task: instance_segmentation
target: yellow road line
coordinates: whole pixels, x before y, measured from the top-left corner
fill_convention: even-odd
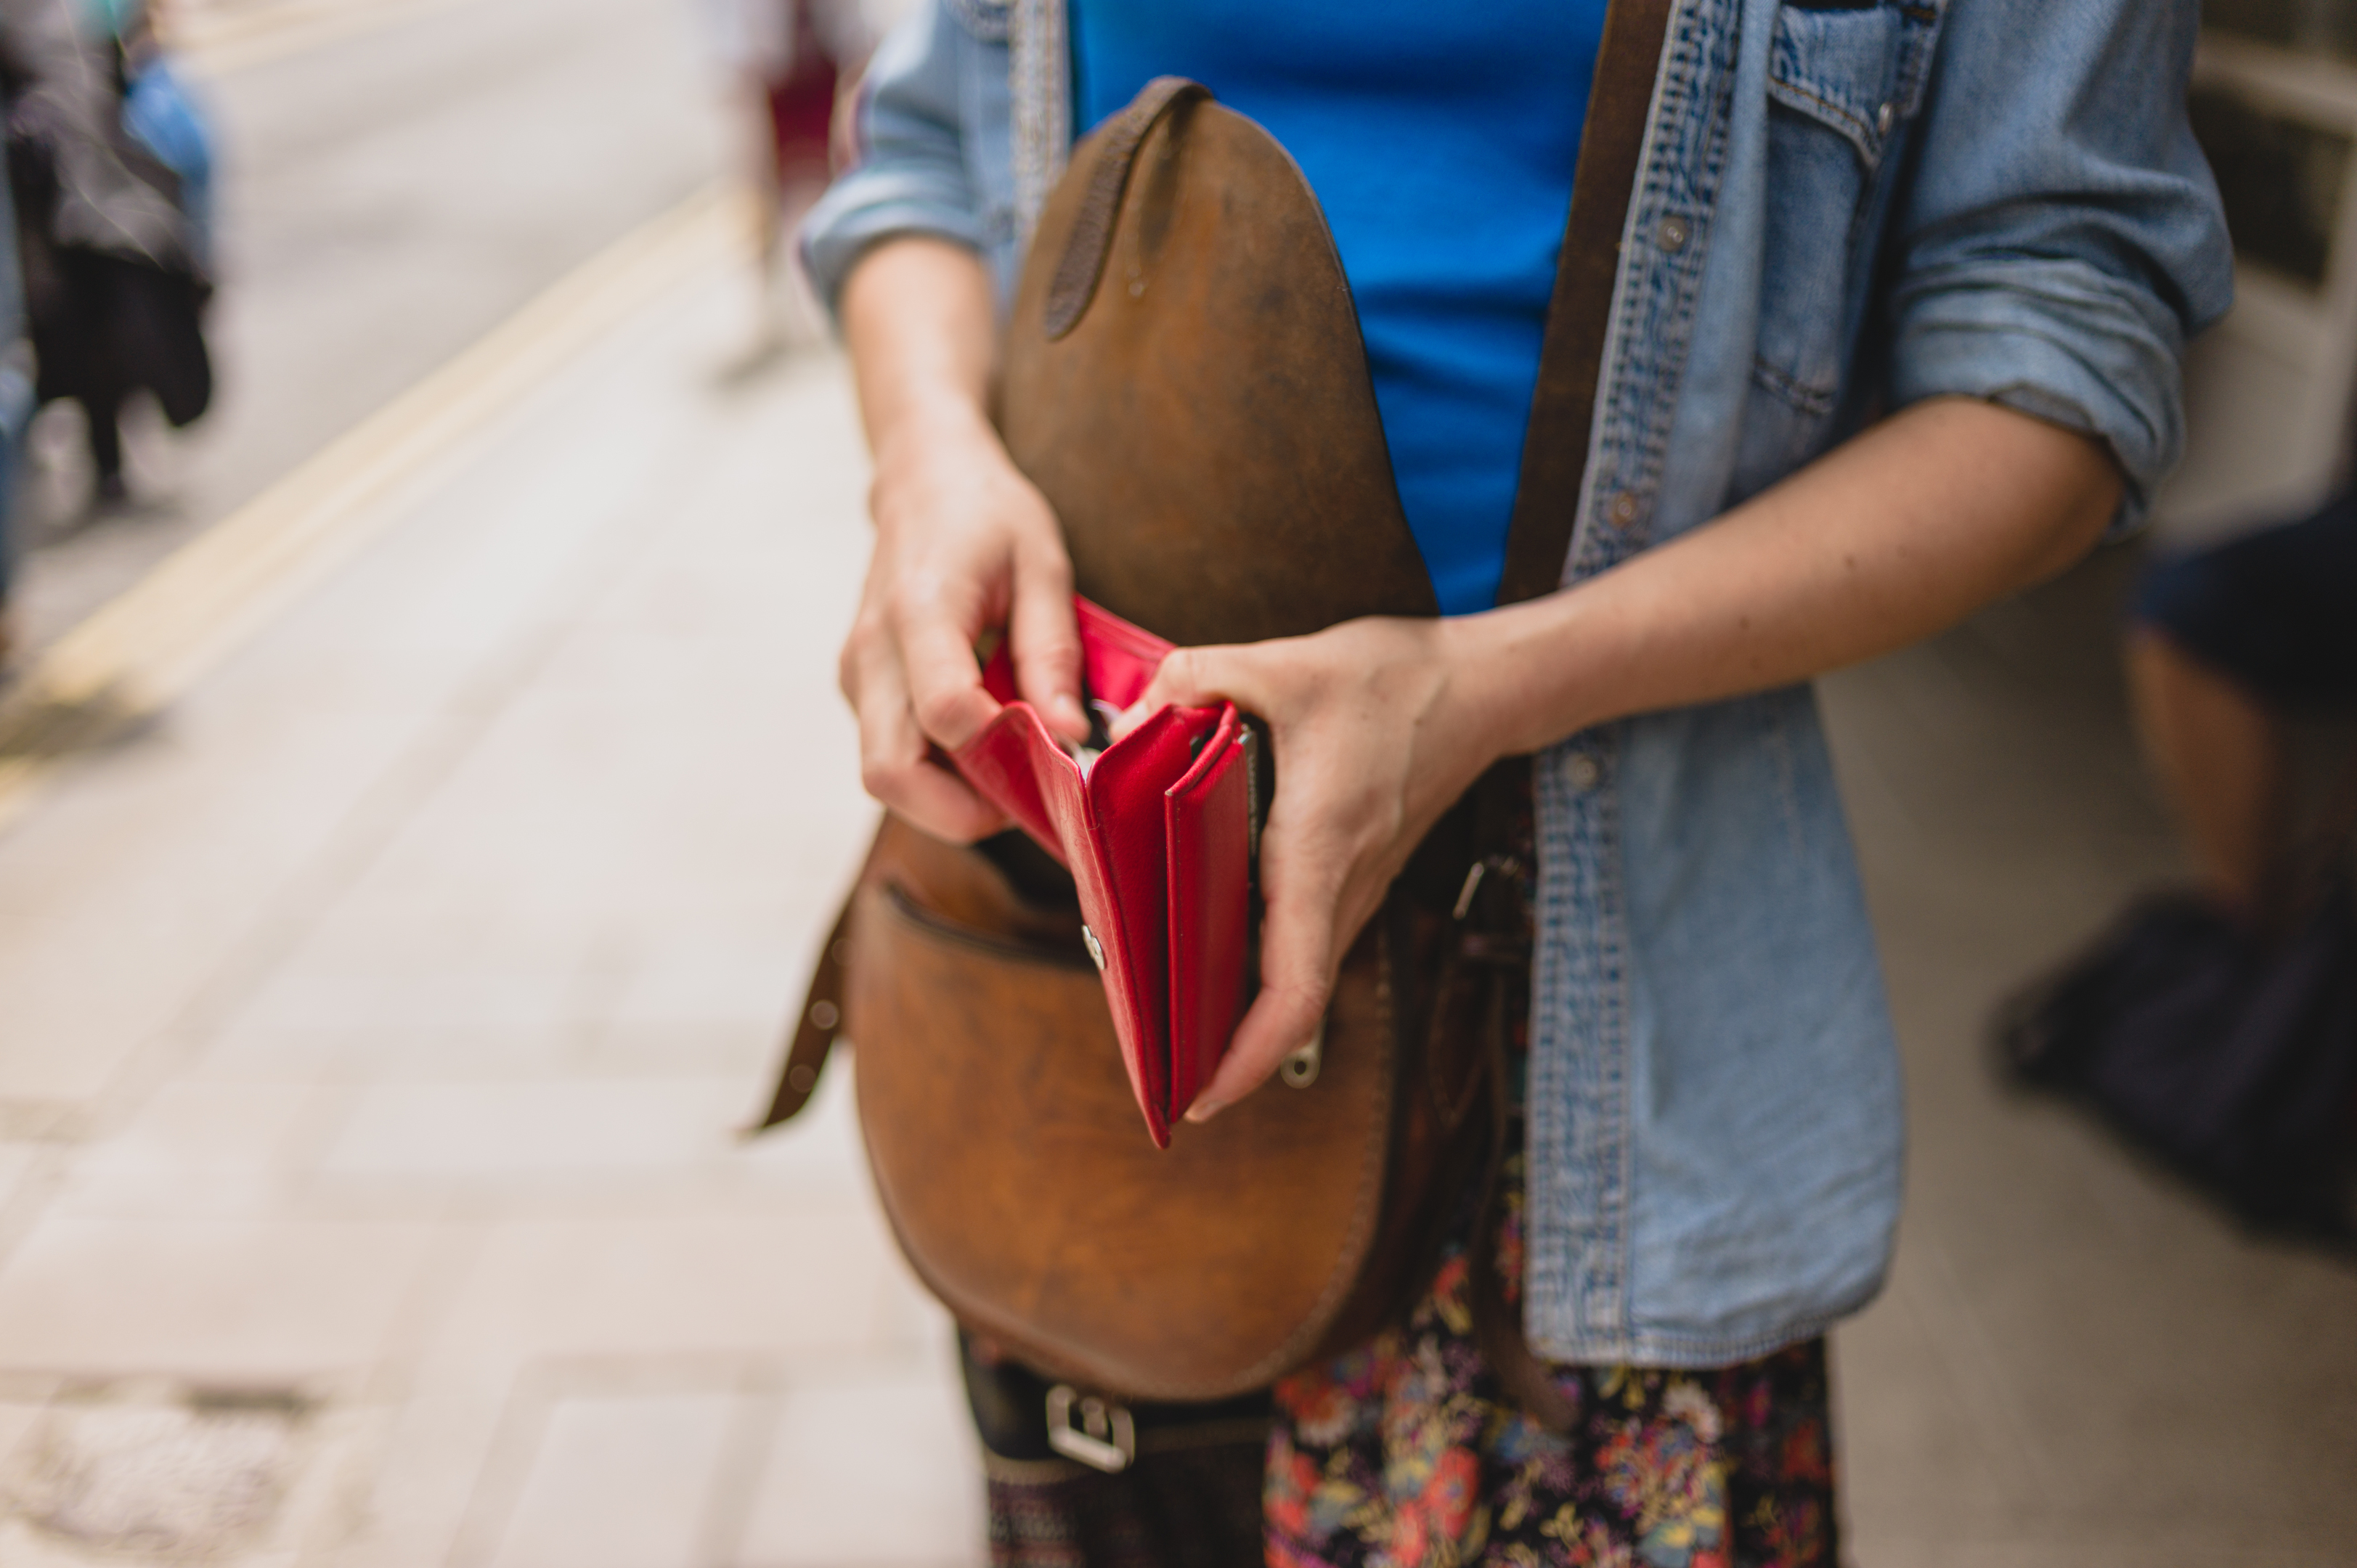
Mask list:
[[[273,614],[403,514],[379,503],[417,470],[507,412],[595,340],[671,288],[739,252],[749,227],[737,201],[714,188],[644,225],[565,276],[466,351],[174,553],[46,650],[0,705],[0,829],[16,817],[58,759],[88,736],[159,711],[260,628]]]

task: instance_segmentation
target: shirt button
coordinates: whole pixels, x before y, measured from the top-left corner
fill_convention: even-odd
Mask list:
[[[1608,517],[1615,524],[1625,528],[1636,521],[1641,512],[1641,503],[1635,493],[1624,491],[1615,496],[1609,505]]]
[[[1683,218],[1674,215],[1663,219],[1657,227],[1656,235],[1659,247],[1666,252],[1675,253],[1683,250],[1691,237],[1690,226]]]
[[[1888,135],[1894,122],[1895,114],[1894,106],[1886,101],[1877,111],[1876,123],[1878,134]]]
[[[1600,767],[1592,757],[1583,753],[1572,757],[1566,764],[1566,779],[1575,789],[1583,792],[1595,789],[1601,776]]]

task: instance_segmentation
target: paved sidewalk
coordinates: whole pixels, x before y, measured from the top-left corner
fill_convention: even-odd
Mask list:
[[[978,1557],[977,1486],[948,1359],[947,1326],[893,1256],[858,1166],[843,1073],[791,1134],[742,1144],[791,996],[869,825],[831,671],[866,548],[859,435],[838,365],[820,356],[734,382],[723,371],[750,327],[735,273],[706,277],[634,323],[392,502],[404,514],[367,550],[142,736],[80,764],[0,844],[0,1560],[14,1568],[125,1560],[547,1568],[972,1563]]]
[[[941,1315],[909,1283],[872,1207],[837,1069],[803,1124],[752,1145],[740,1142],[810,952],[869,827],[831,672],[866,546],[858,435],[839,363],[821,353],[749,376],[726,370],[750,328],[736,274],[715,271],[664,298],[398,493],[376,539],[140,736],[76,763],[0,841],[0,1568],[144,1561],[345,1568],[941,1568],[980,1563],[978,1487]],[[1854,1552],[1868,1568],[2323,1568],[2357,1560],[2357,1273],[2244,1240],[2072,1118],[1996,1091],[1977,1036],[1989,1004],[2173,863],[2118,720],[2101,607],[2121,567],[2110,562],[1923,650],[1831,682],[1828,700],[1909,1058],[1913,1140],[1910,1211],[1892,1290],[1836,1339]]]
[[[2114,552],[1929,645],[1826,681],[1824,697],[1905,1058],[1910,1141],[1908,1200],[1892,1281],[1881,1301],[1835,1336],[1853,1549],[1865,1568],[2341,1568],[2357,1563],[2357,1267],[2240,1236],[2217,1214],[2060,1106],[2010,1097],[1991,1073],[1985,1027],[1998,999],[2088,940],[2135,892],[2186,874],[2128,735],[2117,668],[2116,607],[2136,561]]]

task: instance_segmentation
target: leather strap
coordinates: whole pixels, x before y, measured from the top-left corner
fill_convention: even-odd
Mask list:
[[[1610,0],[1599,49],[1542,350],[1498,597],[1501,606],[1542,596],[1559,588],[1577,517],[1624,232],[1674,0]],[[1519,1314],[1504,1298],[1494,1258],[1501,1167],[1511,1113],[1501,976],[1492,997],[1489,1069],[1491,1120],[1487,1172],[1468,1249],[1469,1307],[1481,1354],[1510,1400],[1547,1431],[1567,1434],[1577,1413],[1526,1339]],[[1480,849],[1493,855],[1501,848],[1496,812],[1485,810],[1476,836]]]
[[[1674,0],[1609,0],[1575,174],[1573,194],[1548,316],[1498,597],[1501,605],[1543,596],[1559,587],[1577,521],[1624,231]]]
[[[780,1076],[773,1101],[763,1118],[749,1132],[764,1132],[792,1118],[804,1108],[814,1090],[844,1024],[845,972],[853,902],[846,898],[819,954],[818,960]]]
[[[1102,152],[1097,156],[1085,195],[1063,254],[1050,282],[1042,321],[1049,341],[1060,339],[1082,319],[1096,292],[1111,246],[1114,226],[1139,148],[1156,124],[1177,104],[1209,100],[1211,92],[1200,84],[1177,76],[1156,78],[1106,126]]]
[[[1475,1339],[1483,1359],[1512,1402],[1544,1430],[1563,1436],[1571,1433],[1579,1411],[1555,1381],[1552,1368],[1528,1344],[1519,1310],[1506,1300],[1495,1254],[1503,1161],[1510,1126],[1510,1081],[1502,1021],[1494,1018],[1501,1004],[1494,998],[1489,1069],[1491,1123],[1483,1189],[1467,1257],[1468,1305]]]

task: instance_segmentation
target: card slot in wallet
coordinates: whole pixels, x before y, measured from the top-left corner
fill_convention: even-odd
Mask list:
[[[952,761],[977,791],[1003,810],[1074,875],[1089,950],[1101,970],[1130,1081],[1154,1142],[1167,1147],[1171,1128],[1217,1067],[1241,1011],[1249,909],[1254,790],[1249,732],[1234,706],[1165,707],[1095,756],[1075,756],[1017,693],[1008,650],[1002,645],[984,671],[984,684],[1006,707]],[[1141,697],[1170,645],[1084,599],[1076,599],[1087,695],[1119,711]]]

